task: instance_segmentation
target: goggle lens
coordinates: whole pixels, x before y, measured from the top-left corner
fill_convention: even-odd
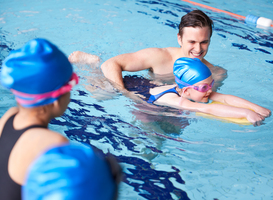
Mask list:
[[[194,89],[200,92],[206,92],[213,87],[214,83],[214,79],[210,84],[211,85],[206,84],[202,84],[198,86],[193,86]]]
[[[205,92],[209,90],[209,87],[206,83],[205,85],[199,86],[199,90],[202,92]]]

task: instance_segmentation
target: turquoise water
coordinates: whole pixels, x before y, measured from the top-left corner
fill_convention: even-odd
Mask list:
[[[63,116],[51,122],[50,128],[64,134],[74,142],[86,143],[105,152],[109,152],[115,155],[123,167],[125,174],[119,192],[119,199],[236,199],[273,199],[272,160],[273,149],[272,132],[273,126],[272,117],[266,119],[264,125],[258,127],[246,126],[198,117],[193,113],[183,112],[173,109],[146,106],[139,102],[114,91],[109,83],[103,77],[98,66],[75,66],[74,68],[80,76],[80,84],[72,91],[72,99],[68,109]],[[127,0],[97,1],[93,0],[79,1],[51,0],[45,1],[30,1],[0,0],[0,62],[5,58],[10,50],[19,48],[28,40],[38,37],[45,38],[53,42],[68,55],[74,51],[79,50],[98,55],[104,60],[122,53],[132,52],[149,47],[161,47],[178,46],[176,37],[178,25],[182,16],[196,7],[178,0],[164,1],[147,1]],[[247,25],[243,22],[227,15],[200,8],[213,19],[215,26],[209,51],[206,57],[212,64],[225,68],[229,73],[219,92],[236,95],[273,110],[272,78],[273,74],[273,29],[262,29]],[[208,0],[197,2],[245,16],[251,14],[273,19],[272,11],[273,7],[272,1],[257,2],[253,0],[221,2]],[[12,94],[0,85],[0,117],[11,106],[16,105]],[[151,78],[146,70],[135,74]]]

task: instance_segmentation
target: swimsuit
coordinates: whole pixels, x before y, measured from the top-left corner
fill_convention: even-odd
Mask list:
[[[7,200],[16,200],[21,199],[21,185],[18,184],[13,181],[9,175],[8,170],[8,163],[10,155],[11,152],[15,144],[23,133],[28,130],[32,128],[46,128],[45,126],[37,125],[33,125],[20,130],[15,130],[13,126],[13,124],[14,118],[16,114],[9,118],[3,128],[2,135],[1,133],[0,140],[0,193],[0,199]]]
[[[129,91],[136,92],[136,93],[141,95],[142,96],[141,98],[151,104],[162,96],[167,93],[174,93],[180,96],[178,92],[176,91],[175,87],[162,92],[156,95],[151,95],[149,91],[150,91],[151,88],[158,87],[159,85],[154,84],[150,82],[151,81],[143,77],[135,75],[132,76],[125,76],[123,79],[124,84],[125,88]],[[142,98],[143,96],[146,98]]]
[[[148,79],[145,78],[141,76],[135,75],[130,75],[128,76],[124,76],[123,81],[125,87],[128,91],[132,91],[137,92],[148,90],[149,92],[149,89],[155,87],[156,87],[160,86],[153,83]]]
[[[174,93],[178,95],[179,96],[180,96],[178,92],[177,92],[175,88],[176,88],[176,86],[172,88],[164,91],[158,94],[154,95],[150,95],[150,96],[147,102],[153,104],[154,102],[155,101],[165,94],[170,93]]]

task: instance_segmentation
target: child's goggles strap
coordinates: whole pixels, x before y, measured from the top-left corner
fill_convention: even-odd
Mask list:
[[[210,84],[211,85],[205,84],[200,84],[200,86],[194,86],[186,83],[182,81],[178,78],[175,75],[175,80],[178,85],[179,88],[188,87],[192,88],[200,92],[206,92],[213,87],[214,83],[214,79]]]
[[[179,78],[175,76],[175,80],[179,87],[181,90],[181,88],[191,86],[191,85],[184,82],[179,79]]]
[[[36,103],[44,99],[51,98],[56,98],[70,91],[71,91],[72,87],[79,83],[79,79],[76,73],[73,73],[69,82],[60,88],[54,91],[49,92],[41,94],[29,94],[21,92],[11,89],[11,90],[16,97],[17,102],[21,104],[25,104],[28,105]]]

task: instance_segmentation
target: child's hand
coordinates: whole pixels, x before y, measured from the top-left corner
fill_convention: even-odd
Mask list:
[[[255,108],[255,112],[263,116],[264,117],[269,117],[271,115],[271,111],[269,109],[265,108],[259,106],[256,110]]]
[[[246,117],[248,121],[252,123],[254,127],[255,126],[259,126],[262,125],[262,121],[266,118],[265,117],[255,112],[248,110],[251,111],[247,113],[247,117]]]

